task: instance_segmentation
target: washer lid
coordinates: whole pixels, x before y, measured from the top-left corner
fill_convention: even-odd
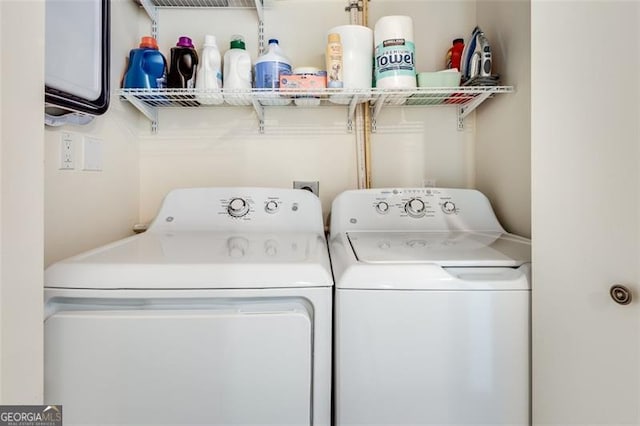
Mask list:
[[[347,236],[355,255],[359,262],[375,264],[421,264],[428,263],[446,267],[470,267],[477,266],[516,267],[531,261],[531,246],[528,240],[505,233],[457,232],[348,232]]]
[[[143,233],[76,256],[50,266],[45,272],[45,287],[102,289],[127,288],[265,288],[331,286],[332,278],[325,237],[321,234],[300,232],[258,233],[192,232],[175,232]]]

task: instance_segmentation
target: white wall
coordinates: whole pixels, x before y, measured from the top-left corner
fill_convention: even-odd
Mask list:
[[[47,266],[55,261],[131,234],[133,225],[138,221],[139,175],[139,165],[138,143],[132,131],[138,119],[137,113],[129,106],[120,101],[117,96],[112,96],[109,109],[103,116],[98,116],[89,126],[64,126],[60,128],[47,128],[45,132],[45,261]],[[138,8],[132,0],[111,0],[112,17],[111,30],[112,66],[111,91],[120,86],[120,73],[131,46],[138,42],[137,16]],[[102,141],[103,157],[103,172],[81,171],[81,141],[84,136],[96,137]],[[62,132],[72,132],[78,139],[76,146],[76,171],[59,170],[60,140]]]
[[[44,74],[44,3],[40,1],[21,1],[1,0],[0,6],[0,138],[0,264],[0,404],[39,404],[42,400],[43,365],[42,298],[43,245],[43,130],[42,117]]]
[[[477,6],[478,24],[487,35],[491,44],[493,57],[493,70],[501,75],[502,84],[515,86],[516,92],[485,102],[476,112],[476,136],[475,143],[476,187],[489,197],[503,226],[511,232],[529,237],[531,236],[531,195],[530,110],[531,93],[530,0],[497,1],[493,0],[479,0]]]

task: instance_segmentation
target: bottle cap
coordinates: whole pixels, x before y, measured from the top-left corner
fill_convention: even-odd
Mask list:
[[[453,44],[460,43],[464,43],[464,39],[462,38],[457,38],[453,40]]]
[[[217,41],[215,36],[213,35],[205,35],[204,44],[203,46],[206,47],[217,47]]]
[[[186,36],[180,36],[176,46],[181,47],[186,47],[193,48],[194,46],[192,42],[191,38],[190,38]]]
[[[341,41],[340,34],[336,33],[330,33],[328,36],[328,42],[331,43],[340,43]]]
[[[156,39],[150,36],[142,36],[141,39],[139,46],[141,48],[147,48],[158,49],[158,45]]]
[[[276,43],[274,44],[279,44],[278,39],[269,39],[268,44],[271,44]]]
[[[245,44],[243,36],[239,35],[232,35],[230,44],[230,48],[233,49],[245,49]]]

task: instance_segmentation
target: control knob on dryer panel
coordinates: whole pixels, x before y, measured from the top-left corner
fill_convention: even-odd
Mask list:
[[[276,213],[279,209],[279,205],[277,201],[271,200],[269,200],[265,205],[265,211],[270,214]]]
[[[405,210],[409,215],[409,216],[417,218],[421,217],[425,214],[426,210],[426,205],[421,199],[417,198],[413,198],[405,204]]]
[[[442,204],[442,209],[444,213],[448,214],[455,213],[456,209],[456,208],[455,204],[451,201],[447,201]]]
[[[238,218],[246,215],[249,211],[249,205],[247,201],[241,198],[234,198],[230,200],[230,201],[227,207],[227,211],[230,216]]]
[[[385,201],[380,201],[375,205],[375,209],[377,213],[381,214],[385,214],[388,213],[390,208],[388,203]]]

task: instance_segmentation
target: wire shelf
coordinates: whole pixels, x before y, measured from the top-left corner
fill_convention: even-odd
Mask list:
[[[256,8],[256,0],[144,0],[154,7],[159,8]],[[138,4],[143,0],[137,0]],[[257,0],[262,4],[263,0]]]
[[[300,106],[345,105],[370,101],[372,106],[399,106],[450,105],[463,106],[483,95],[491,95],[514,92],[512,86],[492,86],[488,87],[423,88],[402,90],[366,89],[326,89],[310,90],[292,89],[275,91],[268,89],[234,90],[219,89],[215,90],[181,89],[119,89],[117,93],[127,99],[135,98],[153,107],[195,107],[252,105],[255,100],[263,106],[282,106],[293,104]]]
[[[350,128],[356,105],[369,102],[372,112],[372,127],[375,131],[375,121],[383,107],[405,106],[453,106],[458,108],[459,125],[460,129],[465,117],[486,99],[500,93],[509,93],[514,91],[513,86],[474,86],[472,87],[440,87],[397,90],[375,89],[322,89],[314,90],[292,89],[275,91],[270,89],[227,90],[223,89],[213,90],[185,89],[120,89],[116,92],[120,97],[132,103],[152,121],[155,129],[158,108],[191,108],[221,106],[250,106],[255,109],[262,126],[264,119],[264,107],[280,106],[301,107],[334,106],[338,105],[348,106],[348,124]]]

